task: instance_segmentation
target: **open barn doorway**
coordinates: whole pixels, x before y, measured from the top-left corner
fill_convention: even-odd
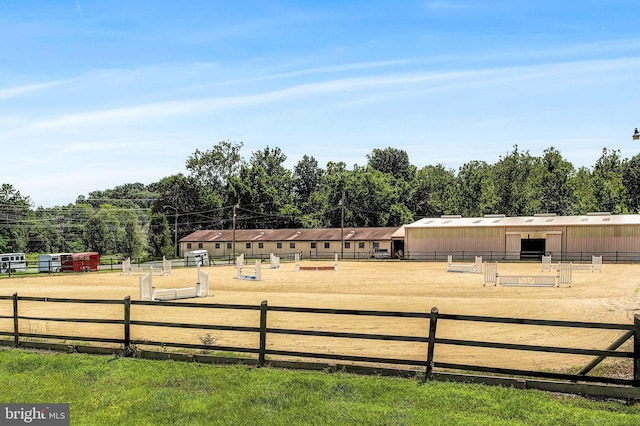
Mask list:
[[[392,258],[398,258],[402,259],[404,256],[404,241],[402,240],[392,240]]]
[[[545,253],[546,245],[546,239],[542,238],[530,238],[524,239],[524,237],[521,241],[520,256],[520,260],[534,260],[541,261],[542,257]]]

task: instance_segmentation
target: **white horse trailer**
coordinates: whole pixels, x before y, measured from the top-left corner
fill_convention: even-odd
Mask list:
[[[38,272],[61,272],[62,270],[61,256],[69,253],[55,253],[51,254],[40,254],[38,260]]]
[[[26,272],[26,262],[25,253],[4,253],[0,255],[0,273],[17,272]]]
[[[188,267],[191,266],[209,266],[210,264],[208,253],[208,251],[203,249],[204,250],[196,250],[185,252],[184,265]]]

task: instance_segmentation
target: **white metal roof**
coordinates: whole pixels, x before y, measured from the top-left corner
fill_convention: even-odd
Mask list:
[[[588,214],[590,215],[568,216],[540,215],[517,217],[508,217],[500,215],[490,215],[483,217],[474,217],[468,218],[456,216],[445,216],[438,218],[424,218],[405,226],[409,228],[442,227],[501,227],[524,226],[573,226],[616,225],[640,225],[640,215],[620,215],[598,214]]]

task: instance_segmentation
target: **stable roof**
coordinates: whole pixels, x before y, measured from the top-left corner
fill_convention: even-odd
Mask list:
[[[640,215],[613,215],[606,213],[591,213],[593,214],[570,216],[558,216],[551,214],[543,214],[531,216],[513,217],[509,217],[502,215],[487,215],[483,217],[473,217],[467,218],[459,216],[444,216],[437,218],[424,218],[405,226],[408,228],[423,228],[427,227],[432,228],[436,227],[443,228],[474,227],[500,227],[533,226],[547,227],[552,226],[575,226],[640,225]]]
[[[336,241],[340,241],[343,235],[345,241],[380,241],[391,240],[391,236],[399,228],[395,227],[373,227],[357,228],[345,227],[344,229],[340,228],[307,228],[285,229],[235,229],[235,241]],[[180,239],[180,242],[229,242],[234,240],[233,230],[198,230]]]

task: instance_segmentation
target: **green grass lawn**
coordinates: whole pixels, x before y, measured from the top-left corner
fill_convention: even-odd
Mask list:
[[[217,366],[169,361],[157,361],[99,356],[40,353],[9,349],[0,351],[0,403],[70,403],[71,425],[414,425],[640,425],[640,405],[629,405],[619,402],[598,402],[576,397],[551,395],[547,393],[485,386],[434,382],[423,384],[411,379],[361,376],[339,373],[287,371],[239,366]]]

